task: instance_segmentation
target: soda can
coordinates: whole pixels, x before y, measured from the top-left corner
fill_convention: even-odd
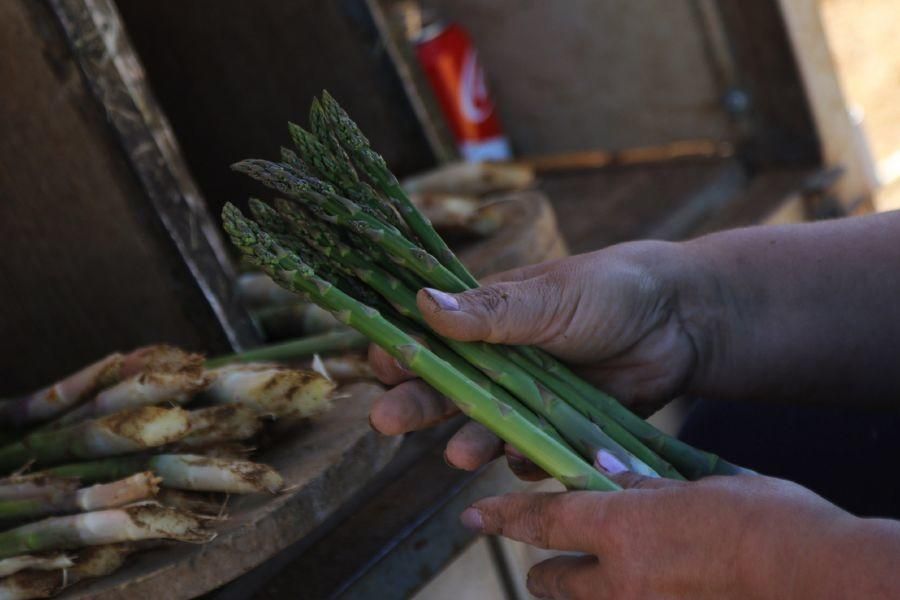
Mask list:
[[[422,68],[434,91],[463,158],[468,161],[506,160],[512,157],[508,141],[504,134],[485,80],[484,73],[470,38],[466,31],[457,24],[443,21],[436,21],[424,27],[416,42],[416,54]]]

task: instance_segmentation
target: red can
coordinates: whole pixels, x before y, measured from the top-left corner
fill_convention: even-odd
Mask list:
[[[424,28],[416,44],[418,59],[435,92],[462,156],[467,161],[505,160],[511,157],[508,141],[503,132],[487,87],[477,54],[466,31],[456,24],[437,21]]]

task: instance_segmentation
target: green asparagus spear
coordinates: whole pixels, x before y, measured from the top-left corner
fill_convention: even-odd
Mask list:
[[[517,410],[499,401],[414,339],[387,321],[375,310],[358,302],[319,277],[295,255],[280,247],[254,223],[245,219],[237,208],[229,204],[223,211],[224,225],[234,244],[277,280],[289,288],[307,293],[318,303],[332,311],[342,321],[358,330],[405,364],[436,389],[457,403],[462,411],[495,432],[498,436],[514,445],[536,464],[571,488],[603,490],[620,489],[617,485],[600,474],[590,465],[535,426]]]

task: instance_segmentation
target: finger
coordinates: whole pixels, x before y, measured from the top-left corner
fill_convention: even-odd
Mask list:
[[[488,498],[475,503],[463,512],[461,520],[466,527],[488,534],[500,535],[535,546],[566,551],[593,552],[603,513],[611,494],[599,492],[568,492],[532,494],[520,493]]]
[[[539,481],[548,478],[549,475],[515,448],[509,444],[505,444],[504,450],[509,469],[520,479],[527,481]]]
[[[609,478],[625,489],[659,489],[683,486],[689,482],[670,479],[653,477],[648,477],[629,471],[624,471],[617,473],[605,473]]]
[[[469,471],[476,469],[500,456],[502,449],[502,442],[493,434],[483,426],[475,422],[468,422],[451,438],[447,445],[444,456],[446,462],[453,467]]]
[[[593,598],[597,596],[595,577],[598,566],[598,557],[587,555],[581,556],[558,556],[539,563],[530,569],[527,576],[527,587],[530,593],[538,598],[568,599],[573,598]]]
[[[386,435],[397,435],[430,427],[454,415],[458,410],[453,403],[421,380],[412,380],[400,384],[384,393],[374,402],[370,411],[369,419],[373,428]]]
[[[562,258],[535,264],[523,266],[498,273],[492,274],[479,279],[482,285],[487,285],[500,282],[514,282],[534,278],[544,274],[558,267],[561,261],[567,260],[567,258]]]
[[[374,373],[379,380],[384,384],[393,386],[405,381],[416,378],[415,374],[404,367],[398,360],[391,356],[377,345],[371,344],[368,351],[368,359]]]
[[[550,285],[544,276],[519,282],[502,282],[456,294],[450,294],[429,288],[418,291],[417,304],[428,324],[438,333],[461,341],[483,341],[514,344],[539,343],[554,320],[561,304],[559,286]]]

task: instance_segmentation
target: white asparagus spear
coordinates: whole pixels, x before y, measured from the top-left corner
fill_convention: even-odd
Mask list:
[[[106,544],[153,539],[165,539],[201,543],[211,540],[215,534],[205,529],[201,521],[191,514],[151,503],[145,503],[114,509],[104,510],[59,517],[52,517],[15,528],[0,533],[0,559],[23,554],[55,550],[67,550]]]
[[[257,364],[236,364],[219,368],[212,371],[212,381],[207,391],[207,397],[218,403],[228,403],[239,402],[257,411],[260,415],[286,419],[305,418],[319,414],[330,408],[330,396],[335,387],[334,383],[317,373]]]
[[[401,186],[409,193],[431,192],[436,193],[451,193],[474,196],[481,196],[492,192],[523,189],[530,186],[534,181],[534,171],[526,166],[511,164],[504,164],[457,162],[417,175],[405,179]]]
[[[285,486],[282,477],[272,468],[267,465],[244,460],[216,458],[198,455],[168,454],[155,456],[150,459],[148,466],[161,477],[164,486],[183,490],[237,493],[250,493],[266,491],[276,493]]]
[[[174,348],[162,347],[144,357],[149,361],[144,370],[104,390],[87,402],[65,414],[52,423],[52,427],[57,428],[89,419],[107,415],[123,410],[166,403],[180,405],[191,399],[209,383],[203,371],[203,356],[198,354],[190,354]]]
[[[61,569],[67,568],[73,566],[72,556],[62,553],[51,553],[43,555],[24,555],[12,557],[0,560],[0,577],[6,577],[15,573],[26,569],[41,571]]]
[[[187,435],[189,427],[187,411],[177,408],[143,407],[114,414],[94,420],[87,421],[57,430],[36,432],[15,443],[0,448],[0,469],[17,469],[31,460],[47,464],[136,452],[178,441]]]
[[[129,555],[135,551],[134,546],[127,544],[110,544],[83,549],[78,555],[77,562],[69,567],[54,571],[21,572],[0,581],[0,600],[28,600],[36,598],[46,598],[54,596],[70,586],[81,581],[106,576],[117,570],[122,566]]]
[[[256,411],[240,402],[189,411],[190,430],[188,435],[177,443],[179,448],[200,448],[222,443],[246,440],[258,434],[262,427],[262,423]]]

